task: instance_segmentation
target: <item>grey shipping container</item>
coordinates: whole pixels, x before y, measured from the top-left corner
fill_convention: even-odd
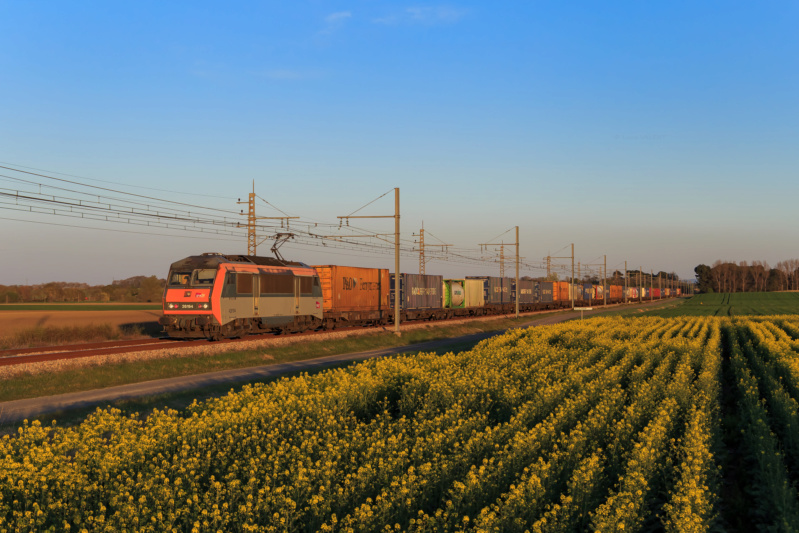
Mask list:
[[[541,302],[545,303],[549,303],[553,302],[553,282],[549,281],[540,282]]]
[[[537,282],[530,280],[519,280],[519,290],[516,292],[515,279],[511,278],[513,283],[512,301],[515,302],[515,295],[519,294],[519,304],[530,304],[535,302],[535,286]]]
[[[400,290],[401,298],[400,305],[402,310],[421,309],[441,309],[443,305],[443,276],[436,275],[406,274],[400,273]],[[393,308],[394,300],[395,274],[391,274],[391,305]]]
[[[485,300],[486,305],[498,305],[511,302],[511,278],[505,278],[485,276],[468,276],[467,279],[478,279],[483,281]]]
[[[511,303],[515,301],[513,295],[515,282],[515,278],[506,277],[502,279],[502,299],[503,297],[502,304]]]

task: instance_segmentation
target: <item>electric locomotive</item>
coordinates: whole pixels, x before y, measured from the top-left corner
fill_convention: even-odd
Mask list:
[[[199,256],[191,256],[171,264],[163,299],[163,316],[159,321],[169,336],[185,338],[205,338],[217,340],[223,337],[237,337],[252,333],[270,332],[285,333],[315,329],[323,324],[323,301],[320,280],[315,270],[304,263],[284,261],[265,257],[205,253]]]

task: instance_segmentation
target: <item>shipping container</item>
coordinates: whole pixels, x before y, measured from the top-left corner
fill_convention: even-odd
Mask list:
[[[623,299],[623,286],[619,285],[612,285],[608,288],[610,289],[609,298],[613,300],[619,300]]]
[[[485,303],[485,299],[482,280],[478,280],[466,279],[464,287],[465,289],[465,308],[484,307]]]
[[[539,283],[539,298],[537,301],[544,303],[550,303],[554,301],[554,289],[553,287],[554,283],[550,281],[544,281]]]
[[[583,289],[583,299],[587,302],[591,302],[594,300],[594,296],[593,285],[589,283],[588,284],[584,284],[582,285]]]
[[[324,311],[341,312],[383,311],[389,308],[389,292],[390,288],[389,273],[387,269],[368,268],[330,265],[313,266],[319,276],[322,289]]]
[[[553,282],[553,292],[555,292],[554,298],[556,301],[560,301],[564,302],[570,300],[569,282],[557,281],[559,282]]]
[[[484,303],[483,284],[482,280],[462,279],[444,279],[442,286],[443,291],[442,294],[443,300],[442,304],[444,308],[459,309],[465,309],[477,307],[483,307]]]
[[[443,307],[450,309],[461,309],[466,307],[466,300],[465,279],[444,279],[442,284],[443,296]]]
[[[569,284],[569,299],[571,299],[573,292],[573,297],[575,301],[579,301],[583,300],[583,286],[580,284]]]
[[[629,287],[627,290],[627,296],[628,300],[637,299],[638,297],[638,292],[639,292],[637,287]]]
[[[515,285],[515,278],[505,277],[502,280],[502,292],[503,304],[515,303],[514,295]]]
[[[657,288],[653,288],[652,291],[652,297],[655,298],[660,298],[661,296],[661,289]]]
[[[436,309],[441,309],[443,305],[442,289],[443,285],[443,276],[439,275],[406,274],[401,272],[400,277],[400,296],[401,294],[400,306],[401,310]],[[393,306],[394,286],[394,274],[391,274],[391,302]]]
[[[466,279],[474,280],[478,280],[482,281],[485,304],[492,305],[500,305],[504,303],[511,303],[511,278],[505,278],[486,276],[470,276]]]
[[[600,285],[595,285],[593,286],[594,290],[594,300],[602,300],[603,298],[604,290],[602,286]]]
[[[519,280],[519,304],[531,304],[535,302],[535,284],[538,283],[531,280]],[[512,301],[515,301],[515,296],[517,293],[515,285],[515,279],[511,278],[513,283],[512,290]]]

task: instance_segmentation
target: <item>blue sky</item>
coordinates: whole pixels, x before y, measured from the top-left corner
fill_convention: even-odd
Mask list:
[[[464,250],[520,225],[522,255],[531,263],[574,242],[578,261],[593,262],[606,253],[610,267],[627,264],[692,276],[695,265],[721,259],[776,261],[797,256],[796,243],[799,143],[799,2],[483,2],[415,3],[370,1],[250,2],[78,2],[42,3],[0,0],[0,162],[74,175],[74,179],[136,193],[237,211],[255,179],[258,194],[282,210],[313,220],[332,222],[396,186],[401,188],[403,238],[421,228]],[[104,231],[131,228],[0,209],[0,284],[61,280],[100,283],[140,274],[164,276],[169,262],[201,251],[246,252],[245,240],[208,240]],[[390,257],[286,244],[283,255],[307,262],[394,267]],[[430,262],[426,271],[448,275],[498,273],[497,265],[469,266],[452,262]],[[394,204],[389,196],[370,206],[371,214],[390,214]],[[393,230],[390,220],[361,223],[380,233]],[[403,257],[402,270],[416,272],[418,261]],[[0,178],[0,188],[18,186]],[[277,214],[261,204],[259,214]]]

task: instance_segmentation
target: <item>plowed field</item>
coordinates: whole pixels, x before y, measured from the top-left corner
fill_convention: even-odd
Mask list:
[[[156,322],[162,314],[160,310],[148,309],[106,310],[44,310],[0,310],[0,337],[8,335],[21,330],[37,327],[48,327],[81,326],[107,324],[114,326]]]

